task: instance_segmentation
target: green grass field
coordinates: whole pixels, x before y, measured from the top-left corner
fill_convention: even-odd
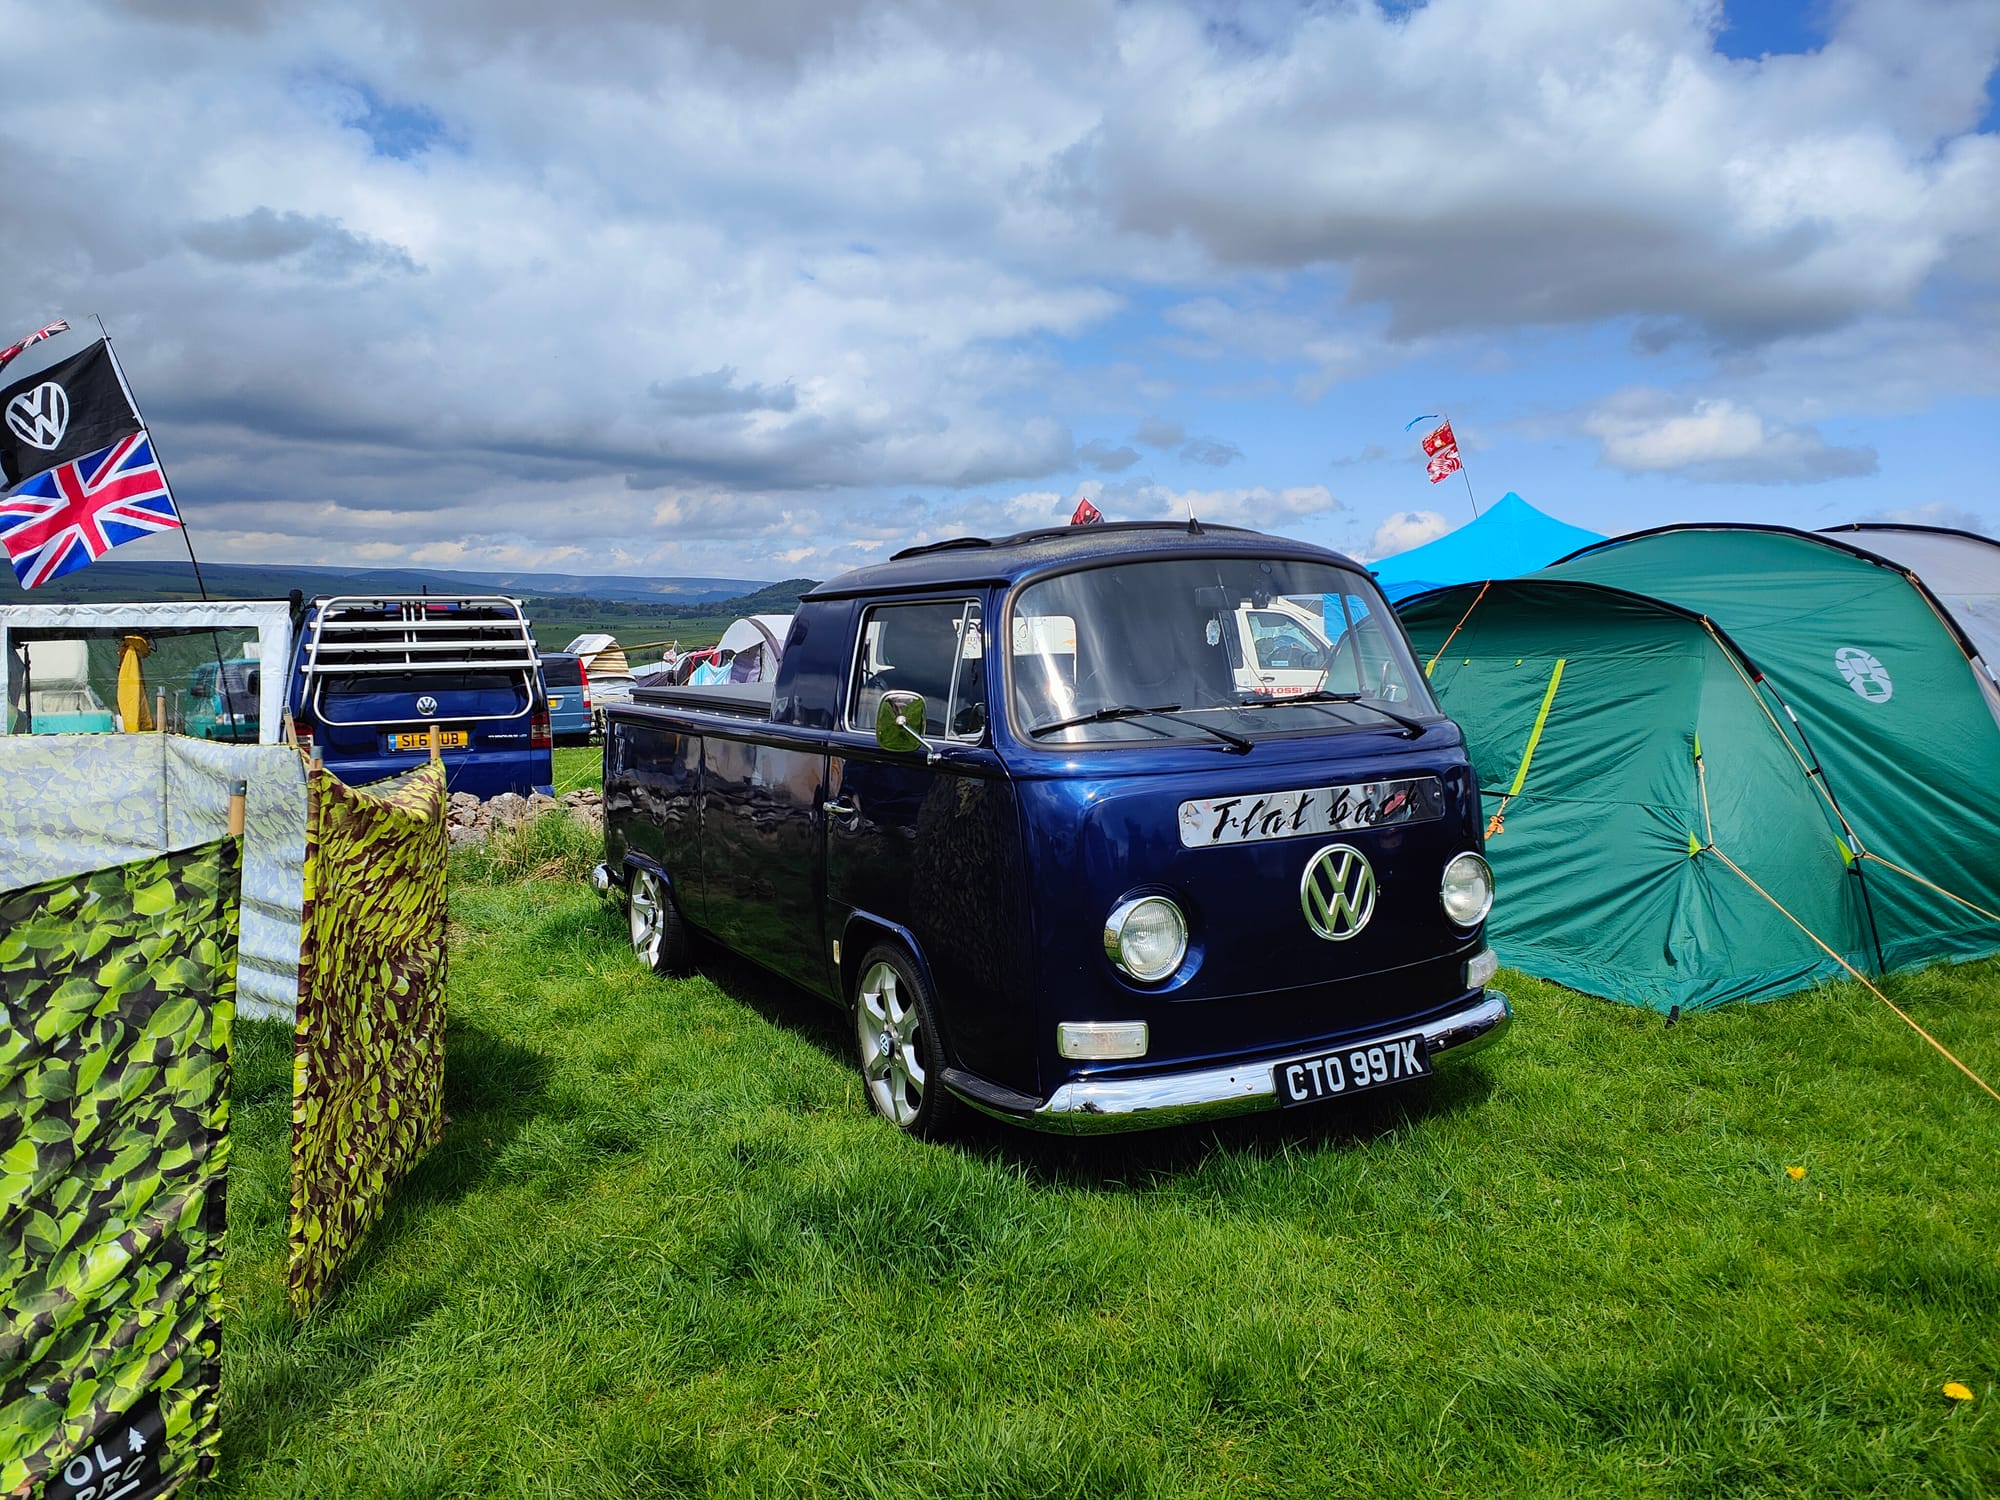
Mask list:
[[[282,1290],[290,1039],[270,1024],[240,1028],[221,1472],[201,1493],[211,1496],[1016,1496],[1990,1494],[2000,1490],[2000,1111],[1863,992],[1839,991],[1664,1021],[1510,975],[1520,1020],[1504,1043],[1422,1085],[1320,1109],[1137,1137],[1068,1141],[980,1126],[956,1146],[921,1146],[868,1117],[835,1013],[740,962],[711,956],[700,979],[658,981],[629,958],[621,918],[572,879],[525,881],[461,854],[454,870],[447,1136],[408,1181],[334,1302],[295,1328]],[[2000,963],[1896,980],[1890,991],[1987,1076],[2000,1075]],[[589,842],[554,832],[526,866],[580,870]],[[1976,1392],[1970,1404],[1940,1394],[1949,1379]]]
[[[582,787],[602,789],[602,751],[598,745],[557,747],[553,752],[554,785],[558,794]]]

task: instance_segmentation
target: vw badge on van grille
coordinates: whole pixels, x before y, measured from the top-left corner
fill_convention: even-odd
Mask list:
[[[1319,850],[1307,864],[1301,882],[1301,903],[1307,922],[1320,937],[1332,941],[1343,941],[1359,933],[1371,918],[1376,896],[1376,882],[1372,867],[1360,851],[1345,844],[1331,844]]]
[[[424,695],[419,697],[416,703],[416,709],[419,715],[428,717],[437,713],[437,703],[434,697],[430,695]]]

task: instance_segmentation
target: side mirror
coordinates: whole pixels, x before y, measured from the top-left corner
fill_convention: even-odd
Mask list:
[[[889,691],[884,694],[878,705],[876,720],[876,736],[879,747],[889,751],[902,753],[931,750],[921,731],[926,721],[925,701],[920,694],[906,691]]]

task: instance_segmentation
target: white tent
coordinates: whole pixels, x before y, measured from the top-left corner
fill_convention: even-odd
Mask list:
[[[728,681],[758,683],[775,681],[792,618],[791,614],[762,614],[740,618],[729,626],[718,644],[718,652],[733,653],[728,669]]]

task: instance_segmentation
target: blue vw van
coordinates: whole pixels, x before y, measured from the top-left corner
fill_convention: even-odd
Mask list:
[[[329,596],[311,601],[299,625],[296,664],[289,686],[289,707],[297,740],[351,786],[399,775],[427,756],[431,726],[438,728],[449,790],[485,797],[550,788],[553,779],[552,732],[534,639],[519,600],[496,596]]]
[[[606,859],[593,880],[624,897],[635,953],[655,970],[685,971],[694,929],[843,1007],[872,1108],[904,1131],[935,1138],[968,1108],[1044,1130],[1112,1130],[1317,1102],[1413,1080],[1500,1034],[1512,1016],[1482,934],[1492,897],[1476,787],[1460,732],[1440,711],[1395,617],[1364,568],[1324,548],[1232,528],[1133,523],[1076,527],[919,547],[817,587],[799,604],[775,684],[641,689],[608,711],[604,752]]]

